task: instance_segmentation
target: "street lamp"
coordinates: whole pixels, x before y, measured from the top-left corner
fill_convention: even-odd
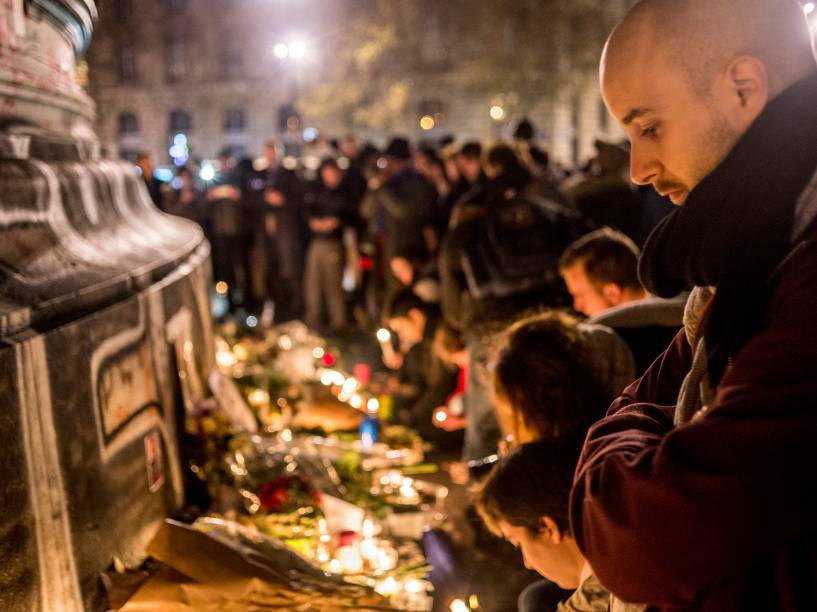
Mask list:
[[[281,42],[277,43],[272,50],[277,58],[283,60],[290,58],[294,60],[301,60],[306,54],[306,44],[302,41],[296,41],[291,42],[288,44]]]
[[[286,59],[289,55],[289,47],[283,43],[279,43],[275,45],[273,50],[276,57],[280,59]]]
[[[289,54],[293,59],[297,60],[303,58],[306,52],[306,48],[305,44],[301,41],[296,41],[289,44]]]

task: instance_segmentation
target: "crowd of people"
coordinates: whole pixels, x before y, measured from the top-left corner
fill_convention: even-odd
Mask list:
[[[167,209],[202,222],[213,244],[216,279],[224,282],[232,307],[254,312],[270,300],[278,321],[302,317],[313,328],[341,335],[351,324],[391,329],[393,341],[384,340],[383,362],[400,377],[398,417],[441,445],[462,445],[462,461],[451,465],[452,478],[474,485],[476,507],[489,530],[519,546],[528,565],[546,577],[520,596],[520,610],[817,610],[817,492],[809,451],[817,433],[817,328],[811,319],[817,305],[815,200],[817,68],[803,9],[789,0],[641,0],[611,35],[602,58],[602,87],[607,106],[628,134],[629,146],[597,142],[597,155],[586,167],[570,173],[550,162],[528,121],[521,122],[512,141],[483,145],[477,142],[412,143],[396,137],[382,151],[344,137],[311,180],[281,166],[274,143],[267,146],[262,163],[221,161],[221,179],[200,193],[188,174]]]

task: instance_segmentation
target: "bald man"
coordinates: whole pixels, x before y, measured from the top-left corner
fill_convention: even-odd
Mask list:
[[[638,272],[648,291],[667,298],[693,286],[683,331],[641,379],[629,387],[588,435],[571,496],[571,522],[575,537],[600,580],[615,596],[613,611],[625,600],[660,610],[735,611],[817,610],[817,322],[817,68],[805,15],[795,0],[642,0],[611,34],[602,56],[600,75],[605,102],[632,142],[631,173],[634,183],[650,184],[680,207],[654,231],[643,251]]]

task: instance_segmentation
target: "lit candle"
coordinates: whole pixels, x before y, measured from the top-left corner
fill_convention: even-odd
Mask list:
[[[405,478],[399,488],[401,500],[407,503],[416,503],[419,499],[419,495],[413,484],[413,479],[409,478]]]
[[[450,612],[470,612],[470,608],[462,599],[456,599],[451,602],[450,609],[449,607]]]
[[[376,570],[387,571],[394,569],[397,565],[399,557],[397,550],[390,546],[382,546],[377,548],[377,553],[376,560],[372,563]]]
[[[395,595],[399,589],[399,585],[397,581],[391,576],[389,576],[375,586],[375,591],[381,595],[388,597]]]
[[[340,565],[344,573],[360,573],[363,568],[363,558],[362,558],[359,550],[353,546],[342,546],[336,552],[336,558],[340,563]]]
[[[248,399],[250,404],[255,407],[260,407],[269,403],[270,398],[268,393],[262,389],[254,389],[249,395]]]
[[[223,368],[229,368],[233,366],[238,362],[235,356],[231,351],[227,349],[217,351],[216,360],[219,366]]]
[[[242,344],[238,344],[233,348],[233,352],[236,358],[240,361],[246,361],[250,358],[250,354],[248,348]]]
[[[354,377],[350,377],[343,382],[342,389],[342,393],[350,395],[356,391],[358,387],[358,381]]]

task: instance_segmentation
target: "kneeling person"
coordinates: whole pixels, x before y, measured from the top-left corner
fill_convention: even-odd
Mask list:
[[[521,550],[526,566],[565,589],[577,589],[571,597],[556,607],[557,612],[607,612],[609,604],[609,593],[598,581],[571,534],[568,517],[568,507],[571,484],[581,447],[581,442],[576,436],[523,444],[500,461],[479,487],[476,499],[477,509],[488,527],[494,534],[507,540]]]

